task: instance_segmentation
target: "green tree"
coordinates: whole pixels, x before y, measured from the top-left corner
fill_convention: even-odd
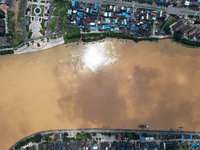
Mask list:
[[[174,33],[174,40],[179,42],[180,40],[181,42],[182,36],[183,34],[179,31],[178,31]]]
[[[96,133],[94,132],[91,134],[94,136],[96,136]]]
[[[35,143],[39,143],[41,140],[41,136],[42,135],[38,134],[34,136],[33,139]]]

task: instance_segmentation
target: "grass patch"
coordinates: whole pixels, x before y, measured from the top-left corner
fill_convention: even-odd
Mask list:
[[[90,33],[88,34],[82,34],[82,41],[84,42],[88,42],[101,40],[107,37],[108,35],[105,33]]]
[[[80,36],[80,28],[79,27],[71,26],[66,24],[65,29],[65,30],[67,33],[68,38],[70,38]]]
[[[43,18],[41,24],[42,28],[46,30],[46,27],[44,27],[45,21]]]
[[[40,32],[44,37],[45,33],[45,30],[40,30]]]
[[[57,37],[56,36],[52,36],[52,37],[49,38],[51,39],[57,39]]]
[[[180,150],[188,150],[188,147],[186,142],[185,142],[177,149]]]
[[[15,28],[15,24],[13,20],[12,19],[15,15],[15,13],[10,10],[7,10],[8,22],[8,27],[9,33],[11,36],[14,32]]]
[[[33,4],[32,7],[32,16],[36,16],[36,13],[35,15],[34,11],[37,6],[38,5]]]
[[[50,33],[53,33],[54,32],[57,20],[57,17],[55,17],[51,20],[50,25]]]
[[[78,27],[67,25],[66,26],[67,35],[64,36],[64,40],[66,44],[67,43],[78,42],[81,36],[80,32],[80,28]]]
[[[82,133],[77,133],[76,136],[77,139],[87,139],[91,140],[91,134],[90,133],[86,133],[80,134]]]
[[[17,18],[17,22],[19,27],[22,27],[23,30],[23,20],[24,22],[23,17],[24,10],[25,0],[20,0],[19,5],[19,9]]]
[[[13,37],[13,41],[12,46],[15,46],[23,42],[24,40],[24,33],[21,31],[16,31]]]
[[[28,38],[30,39],[32,35],[33,32],[31,31],[29,31],[27,35]]]
[[[79,27],[71,26],[67,24],[67,14],[69,7],[70,2],[66,1],[54,1],[54,8],[53,15],[56,17],[52,19],[50,23],[50,32],[53,33],[55,29],[57,20],[57,17],[60,17],[61,23],[59,24],[59,28],[60,28],[59,32],[67,32],[67,34],[68,34],[66,38],[68,38],[68,40],[73,38],[72,42],[73,41],[77,40],[77,37],[81,36],[80,35],[80,29]]]
[[[77,42],[81,39],[77,37],[78,38],[72,38],[68,39],[65,35],[64,39],[65,43],[72,43]]]
[[[15,14],[15,13],[10,10],[7,10],[8,20],[8,34],[11,35],[13,40],[12,41],[12,47],[17,45],[23,42],[24,40],[23,24],[23,23],[22,21],[21,29],[17,29],[16,26],[18,25],[16,25],[14,20],[13,18]]]
[[[129,132],[125,132],[124,135],[124,137],[128,138],[130,140],[139,140],[139,138],[140,138],[138,134],[134,132],[128,133]]]
[[[39,16],[43,16],[44,8],[44,7],[45,6],[41,5],[40,4],[41,12]]]
[[[162,32],[163,30],[166,34],[170,35],[168,34],[172,34],[170,29],[170,25],[171,25],[176,22],[172,17],[173,16],[170,16],[167,21],[163,21],[160,27],[161,29]]]
[[[60,32],[67,32],[68,28],[68,25],[66,24],[67,20],[67,14],[69,7],[69,2],[65,1],[54,1],[54,8],[53,15],[55,16],[59,16],[61,20],[60,28]]]

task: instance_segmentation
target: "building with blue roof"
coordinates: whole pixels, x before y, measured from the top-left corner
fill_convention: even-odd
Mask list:
[[[93,11],[93,10],[91,7],[90,12],[91,15]]]
[[[79,25],[80,24],[80,20],[77,20],[77,24]]]
[[[89,26],[88,29],[91,30],[96,30],[96,26]]]
[[[122,14],[121,13],[117,13],[117,16],[121,16]]]
[[[105,22],[108,23],[110,23],[110,19],[109,18],[105,18]]]
[[[113,28],[110,28],[110,31],[113,32],[114,31]]]
[[[103,29],[106,30],[106,29],[110,29],[110,26],[108,25],[103,25]]]
[[[124,19],[124,24],[127,25],[127,21],[128,20]]]
[[[192,147],[197,148],[197,145],[195,143],[191,143]]]
[[[132,24],[131,29],[133,32],[135,29],[135,24]]]
[[[98,3],[95,3],[94,6],[95,9],[98,9],[99,5]]]
[[[125,15],[126,18],[130,18],[130,15],[128,14]]]
[[[102,30],[103,28],[100,24],[98,27],[98,30]]]
[[[76,1],[72,1],[72,6],[75,7]]]
[[[79,18],[83,18],[83,17],[82,13],[81,15],[79,11],[77,14],[77,15]]]
[[[114,30],[117,31],[120,29],[117,27],[115,27]]]
[[[146,141],[145,140],[145,137],[141,137],[140,140],[142,142]]]
[[[68,10],[68,14],[71,15],[72,15],[72,10]]]

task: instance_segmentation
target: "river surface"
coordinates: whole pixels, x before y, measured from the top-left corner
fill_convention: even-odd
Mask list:
[[[153,42],[127,42],[113,39],[115,40],[86,45],[77,45],[66,48],[64,45],[43,51],[18,55],[0,56],[0,146],[2,150],[7,149],[21,138],[38,131],[53,129],[90,128],[100,128],[107,125],[113,128],[136,128],[140,124],[148,124],[151,129],[167,129],[171,128],[175,129],[179,126],[183,126],[185,130],[200,130],[200,49],[187,48],[167,40],[162,40],[157,43]]]

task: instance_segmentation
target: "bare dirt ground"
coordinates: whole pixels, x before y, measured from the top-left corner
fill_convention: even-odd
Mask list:
[[[13,144],[25,136],[43,130],[68,128],[82,128],[101,127],[108,125],[112,128],[137,128],[138,124],[148,124],[151,129],[163,129],[176,128],[179,126],[183,126],[185,130],[200,130],[200,113],[199,109],[200,105],[200,95],[199,91],[200,87],[200,82],[199,78],[200,74],[200,53],[199,49],[188,48],[172,43],[168,40],[162,40],[157,43],[145,42],[134,43],[121,40],[114,41],[107,43],[107,49],[112,49],[116,51],[118,56],[118,61],[103,67],[94,74],[89,70],[82,73],[73,70],[72,64],[77,65],[76,60],[72,61],[73,52],[76,50],[78,52],[85,48],[85,44],[66,48],[65,45],[44,51],[20,55],[0,56],[0,121],[0,131],[1,135],[0,140],[1,149],[7,149]]]
[[[14,0],[13,0],[12,7],[11,8],[11,12],[12,10],[15,14],[15,17],[14,15],[13,19],[15,22],[15,29],[21,31],[23,31],[23,28],[18,24],[17,20],[19,9],[18,10],[19,4],[19,0],[18,1]]]

